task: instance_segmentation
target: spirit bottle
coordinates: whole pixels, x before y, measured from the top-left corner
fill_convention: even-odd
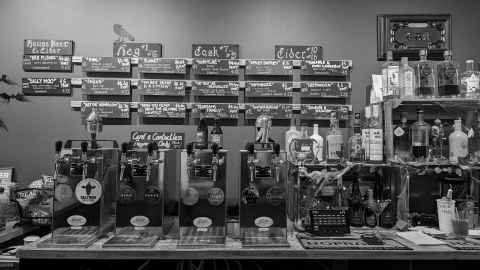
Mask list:
[[[409,97],[413,97],[415,94],[415,89],[414,70],[411,66],[410,68],[408,61],[408,57],[402,57],[400,66],[399,71],[399,81],[400,97],[402,98]]]
[[[364,206],[363,208],[362,197],[361,192],[359,186],[359,179],[355,179],[352,184],[352,188],[351,193],[348,200],[350,220],[350,225],[354,227],[362,227],[365,223]]]
[[[372,104],[372,116],[370,122],[370,130],[369,132],[370,138],[369,142],[370,146],[370,162],[375,163],[379,163],[383,162],[383,131],[381,109],[382,104]]]
[[[380,216],[380,226],[386,228],[392,228],[395,224],[395,215],[396,217],[392,203],[389,203],[382,212]],[[390,185],[384,184],[383,187],[382,200],[392,200]]]
[[[285,149],[289,149],[292,140],[300,137],[300,133],[296,128],[294,125],[291,125],[289,130],[286,131],[285,137],[285,141],[286,145],[285,144]],[[289,162],[293,162],[293,159],[291,155],[290,151],[287,151],[287,159]]]
[[[468,138],[466,134],[462,131],[461,119],[457,119],[459,120],[455,120],[454,127],[455,128],[454,132],[450,134],[449,139],[449,151],[450,153],[449,158],[450,162],[458,162],[460,158],[466,158],[468,154]]]
[[[196,138],[195,143],[196,141],[195,147],[198,149],[206,149],[208,146],[208,125],[205,118],[204,119],[203,114],[202,112],[199,122],[196,133]]]
[[[441,120],[437,117],[434,121],[434,125],[431,128],[431,139],[430,137],[431,152],[432,158],[437,161],[440,160],[444,160],[446,159],[445,152],[445,131]]]
[[[475,70],[474,67],[474,60],[466,60],[466,70],[465,72],[461,74],[461,78],[460,81],[461,83],[460,88],[461,94],[465,95],[468,97],[472,97],[479,96],[480,94],[480,72]]]
[[[458,71],[458,64],[452,61],[452,53],[449,49],[444,52],[444,58],[445,60],[438,65],[438,72],[437,76],[438,80],[438,96],[455,96],[459,94]]]
[[[300,132],[300,137],[292,139],[289,149],[293,158],[294,162],[311,163],[315,160],[314,152],[314,146],[315,140],[309,138],[308,133],[308,128],[306,124],[302,124]]]
[[[417,121],[413,124],[411,128],[412,134],[412,153],[414,157],[418,161],[425,161],[428,157],[428,152],[430,132],[430,125],[424,121],[424,114],[423,110],[417,110]]]
[[[388,50],[387,55],[387,61],[383,64],[382,69],[382,79],[383,97],[399,97],[399,66],[397,62],[393,61],[393,52]]]
[[[348,143],[349,159],[350,161],[355,162],[363,161],[364,159],[364,150],[362,145],[361,124],[360,113],[355,113],[355,116],[353,126],[353,131],[354,133],[352,137],[351,136]]]
[[[373,195],[373,191],[372,189],[368,189],[367,192],[367,196],[365,212],[365,222],[366,226],[374,228],[377,224],[375,211],[376,205],[374,201]]]
[[[326,135],[327,154],[326,158],[328,162],[336,162],[340,161],[343,153],[343,147],[344,141],[343,136],[339,129],[338,122],[336,118],[336,113],[333,112],[331,115],[330,124],[330,130],[327,136]]]
[[[324,140],[322,136],[320,135],[319,134],[318,124],[314,124],[313,129],[313,134],[309,137],[314,140],[314,152],[316,160],[319,162],[323,161],[323,156]]]
[[[214,127],[211,132],[211,142],[217,144],[219,148],[223,148],[223,132],[218,120],[219,119],[215,119],[214,126]]]
[[[403,112],[401,118],[401,123],[395,127],[393,132],[394,136],[393,140],[394,146],[394,152],[396,160],[409,161],[412,159],[411,150],[411,132],[410,128],[407,124],[407,113]]]
[[[470,161],[476,163],[480,162],[480,114],[477,110],[476,117],[477,117],[476,124],[474,124],[468,134],[469,143],[468,147],[469,151]]]
[[[369,106],[365,107],[365,120],[362,127],[362,147],[364,150],[365,155],[364,159],[367,161],[371,160],[370,159],[370,128],[369,124],[371,116],[371,108],[372,107]]]
[[[436,79],[435,76],[435,67],[432,62],[427,60],[427,49],[421,49],[419,53],[420,59],[416,66],[416,96],[425,97],[430,97],[435,96]]]

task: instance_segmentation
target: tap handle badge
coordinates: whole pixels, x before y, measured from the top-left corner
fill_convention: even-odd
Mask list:
[[[256,140],[257,142],[268,143],[269,141],[271,131],[272,123],[272,119],[270,116],[266,115],[260,115],[256,120],[256,131],[257,129]]]

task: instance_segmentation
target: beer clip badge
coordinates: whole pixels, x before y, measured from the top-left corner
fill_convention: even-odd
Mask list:
[[[75,189],[75,195],[77,200],[81,203],[87,205],[92,205],[99,201],[101,197],[103,192],[101,183],[97,180],[92,178],[87,178],[82,180],[77,184],[77,185]]]

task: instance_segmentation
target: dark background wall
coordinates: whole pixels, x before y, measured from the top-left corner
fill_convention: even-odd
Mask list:
[[[480,23],[478,16],[480,0],[361,0],[292,0],[216,0],[194,1],[180,0],[144,1],[122,0],[95,1],[91,0],[0,0],[0,73],[7,73],[19,83],[24,76],[38,76],[24,73],[21,64],[24,38],[71,39],[76,41],[75,54],[83,56],[110,56],[112,52],[112,42],[116,37],[112,31],[112,25],[116,23],[124,25],[140,41],[160,42],[164,44],[164,57],[189,57],[192,42],[223,42],[240,44],[240,58],[273,58],[273,48],[275,44],[319,44],[324,46],[324,59],[353,59],[354,69],[352,76],[353,90],[353,110],[361,110],[365,104],[364,89],[370,82],[370,74],[378,71],[379,65],[376,61],[376,13],[451,13],[453,17],[453,40],[454,58],[463,63],[466,58],[480,59],[479,41]],[[18,171],[19,181],[26,184],[43,173],[51,173],[54,140],[87,136],[80,122],[80,112],[70,110],[70,99],[78,100],[80,96],[76,92],[72,98],[56,97],[31,97],[32,102],[24,104],[15,103],[0,107],[0,115],[9,125],[9,133],[0,133],[0,165],[14,165]],[[239,174],[234,162],[239,160],[238,150],[255,135],[252,127],[225,127],[225,144],[231,151],[229,169],[234,176]],[[189,141],[193,136],[194,126],[109,126],[105,127],[101,137],[126,141],[132,129],[186,131]],[[283,141],[284,128],[279,127],[274,129],[274,138]],[[74,74],[53,74],[57,76],[82,77],[78,65]]]

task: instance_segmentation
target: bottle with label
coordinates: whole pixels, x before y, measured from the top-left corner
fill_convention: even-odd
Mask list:
[[[216,143],[219,147],[219,148],[223,148],[223,132],[218,119],[215,119],[214,123],[214,127],[211,132],[211,141],[212,143]]]
[[[372,228],[376,226],[377,225],[377,221],[375,211],[376,205],[374,201],[373,193],[373,189],[368,189],[367,192],[367,197],[365,211],[365,225]]]
[[[474,60],[469,59],[471,60],[466,60],[466,71],[461,74],[460,84],[461,82],[460,88],[461,94],[465,95],[468,97],[476,97],[480,95],[480,72],[475,70],[474,65]]]
[[[444,51],[444,60],[438,66],[437,80],[438,84],[438,96],[455,96],[459,94],[459,89],[458,70],[459,68],[457,63],[452,60],[452,53],[450,50]]]
[[[468,137],[462,130],[461,118],[457,120],[455,120],[454,127],[454,132],[450,134],[449,139],[449,153],[450,151],[449,160],[451,162],[457,162],[462,158],[466,158],[468,154]]]
[[[351,162],[359,162],[364,160],[364,150],[362,144],[361,124],[360,113],[355,113],[355,116],[353,126],[353,132],[354,134],[349,138],[348,145],[348,157]]]
[[[395,159],[403,161],[409,161],[412,159],[411,150],[411,132],[410,128],[407,123],[407,112],[402,112],[401,117],[401,123],[395,127],[393,132],[394,136],[393,141],[394,145],[394,149]]]
[[[286,131],[285,136],[285,140],[286,146],[285,144],[285,149],[289,149],[291,143],[293,139],[297,139],[300,138],[300,132],[296,129],[295,125],[291,125],[289,130]],[[287,151],[287,159],[289,162],[293,162],[293,159],[290,152],[291,151]]]
[[[382,69],[382,80],[383,96],[387,98],[392,97],[399,97],[399,66],[397,62],[393,61],[393,52],[388,50],[387,55],[387,61],[383,64]]]
[[[365,107],[365,120],[362,127],[362,147],[364,150],[365,158],[364,156],[365,161],[369,161],[370,159],[370,128],[369,124],[371,116],[371,108],[372,107],[369,106]]]
[[[421,49],[419,53],[420,60],[417,64],[415,69],[416,85],[416,91],[415,95],[421,97],[429,97],[436,96],[435,89],[436,89],[435,66],[432,62],[427,60],[427,49]]]
[[[384,138],[383,137],[382,112],[381,104],[372,104],[372,116],[370,122],[370,138],[369,142],[370,146],[370,162],[375,163],[379,163],[383,162],[383,142]]]
[[[195,147],[198,149],[204,149],[208,148],[208,125],[205,118],[204,119],[203,114],[202,112],[196,132]]]
[[[352,184],[352,186],[351,193],[348,200],[349,210],[350,221],[350,225],[354,227],[360,227],[364,226],[365,222],[364,207],[363,205],[361,192],[359,186],[359,179],[355,179]]]
[[[311,163],[315,160],[314,151],[314,145],[315,141],[308,136],[308,126],[305,124],[301,124],[300,137],[292,139],[291,143],[289,147],[294,162],[298,162]]]
[[[314,140],[314,152],[316,160],[319,162],[323,161],[323,156],[324,140],[322,136],[320,135],[319,134],[318,124],[314,124],[313,129],[313,134],[309,137]]]
[[[445,144],[444,140],[445,136],[445,131],[441,120],[437,117],[434,121],[434,125],[431,128],[430,145],[432,158],[437,161],[446,159],[446,156],[444,155],[445,151]]]
[[[411,128],[412,136],[412,153],[414,158],[418,161],[424,161],[428,159],[428,153],[430,133],[431,128],[429,124],[424,121],[424,114],[423,110],[417,110],[417,122],[413,123]]]
[[[344,145],[344,141],[343,136],[339,128],[338,121],[336,118],[336,112],[332,112],[330,120],[330,130],[326,136],[327,154],[326,158],[328,162],[339,162],[343,155]]]
[[[392,203],[389,203],[385,208],[380,215],[380,226],[384,228],[392,228],[395,224],[396,215],[393,207]],[[391,189],[389,184],[385,183],[382,186],[383,190],[382,195],[382,200],[388,200],[392,201],[392,194]]]
[[[475,125],[474,123],[472,127],[468,133],[468,138],[469,142],[468,146],[469,152],[469,161],[472,162],[476,163],[480,162],[480,114],[477,110],[476,115],[477,119]]]
[[[409,57],[402,57],[400,66],[399,71],[399,81],[400,97],[403,98],[414,97],[415,93],[415,89],[414,70],[410,65],[409,67],[408,58]]]

